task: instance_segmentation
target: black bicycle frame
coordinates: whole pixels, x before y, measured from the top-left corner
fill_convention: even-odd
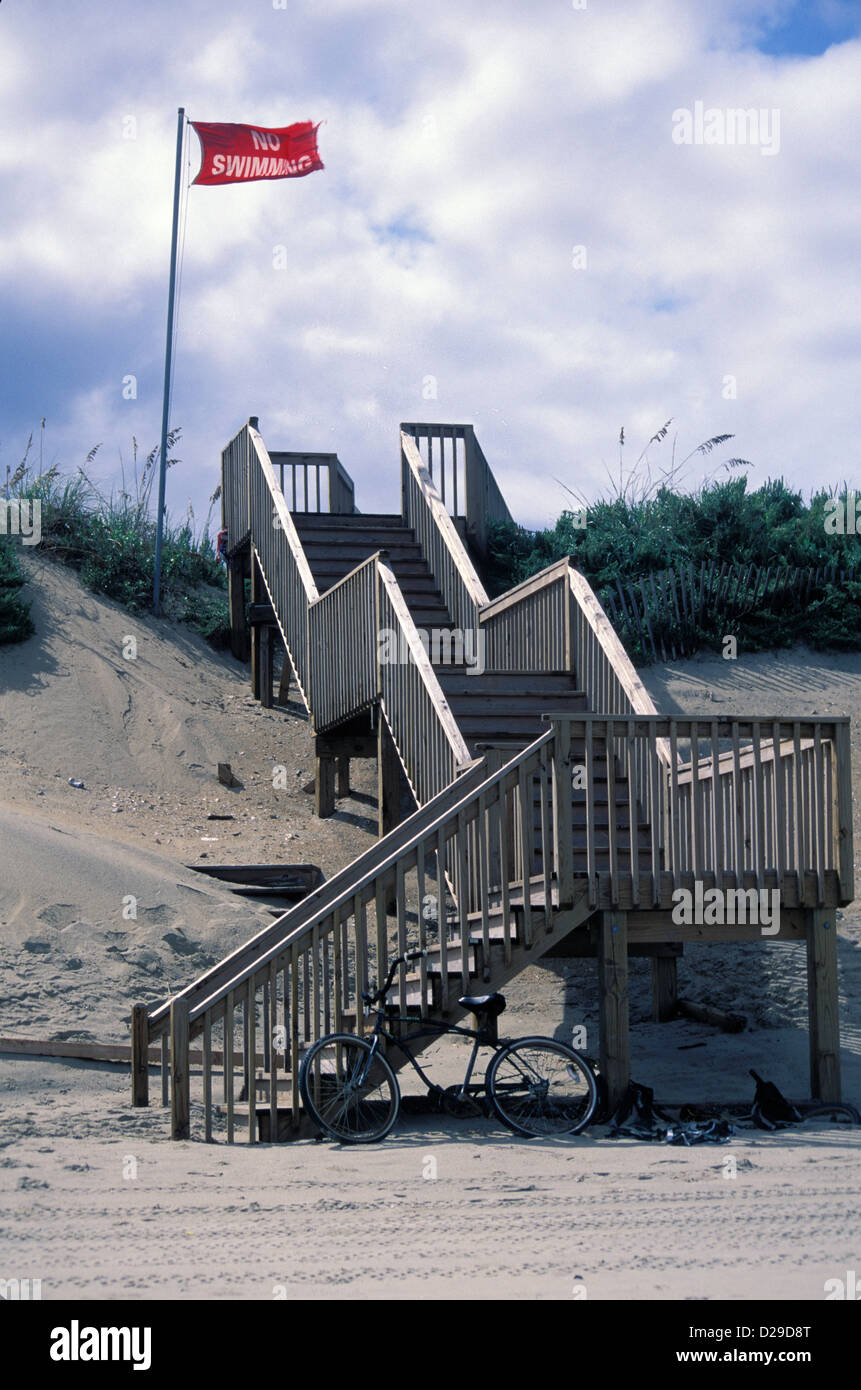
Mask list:
[[[364,1084],[370,1066],[379,1049],[380,1038],[384,1038],[400,1049],[430,1091],[441,1092],[445,1090],[428,1077],[407,1044],[412,1040],[425,1036],[458,1035],[474,1039],[474,1043],[464,1078],[458,1092],[463,1095],[469,1087],[479,1049],[483,1045],[493,1046],[497,1051],[499,1044],[482,1043],[482,1030],[468,1029],[451,1024],[439,1023],[433,1020],[421,1020],[423,1026],[403,1039],[395,1035],[383,1026],[383,1014],[378,1012],[370,1051],[360,1078],[360,1084]],[[409,1017],[397,1017],[391,1022],[410,1023],[420,1021]]]

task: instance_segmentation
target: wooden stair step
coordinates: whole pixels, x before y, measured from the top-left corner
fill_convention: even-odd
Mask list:
[[[303,548],[310,563],[329,563],[350,562],[350,568],[354,568],[380,549],[386,549],[391,560],[423,560],[421,549],[417,542],[397,539],[381,544],[376,543],[379,538],[372,538],[365,544],[332,537],[332,540],[303,540]]]
[[[400,513],[390,514],[367,513],[335,514],[324,512],[295,512],[291,514],[298,531],[325,530],[339,531],[348,530],[375,530],[381,528],[405,530],[403,517]]]
[[[543,696],[574,695],[585,698],[585,693],[578,687],[576,677],[573,673],[555,673],[520,671],[483,672],[469,676],[464,669],[452,669],[441,682],[447,694],[472,694],[473,688],[488,694]]]
[[[524,694],[487,694],[476,688],[474,692],[463,693],[459,691],[455,693],[443,686],[444,692],[451,708],[457,719],[462,714],[466,717],[479,717],[509,715],[529,717],[536,723],[540,723],[540,704],[533,695]],[[577,695],[572,694],[564,698],[564,705],[574,713],[580,708]],[[584,701],[586,697],[578,697]]]

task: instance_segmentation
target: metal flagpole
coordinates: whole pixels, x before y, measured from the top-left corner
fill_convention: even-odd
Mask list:
[[[165,499],[166,465],[169,405],[175,290],[182,149],[184,128],[184,108],[178,108],[176,157],[168,307],[160,459],[153,595],[154,614],[159,615],[161,562]]]

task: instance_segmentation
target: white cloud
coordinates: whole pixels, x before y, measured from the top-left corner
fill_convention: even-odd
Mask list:
[[[473,420],[515,513],[525,521],[552,521],[566,500],[553,474],[588,492],[602,489],[621,424],[637,449],[671,415],[688,449],[715,432],[734,431],[733,451],[755,460],[754,481],[782,471],[803,487],[845,475],[858,373],[857,234],[852,189],[858,186],[861,43],[842,43],[816,59],[773,59],[737,43],[779,5],[726,4],[718,17],[695,0],[633,1],[585,10],[502,1],[475,14],[449,0],[428,7],[291,0],[291,12],[237,10],[220,2],[183,8],[121,6],[123,25],[76,25],[33,9],[9,15],[16,72],[40,54],[50,67],[50,89],[17,80],[0,93],[0,178],[7,214],[0,229],[0,275],[22,363],[42,354],[39,401],[77,458],[99,437],[126,445],[133,416],[115,400],[123,372],[140,374],[133,426],[148,449],[158,434],[176,104],[197,118],[281,123],[319,119],[325,172],[292,182],[190,190],[173,418],[184,426],[182,496],[193,487],[198,511],[214,485],[220,448],[249,414],[257,414],[270,447],[336,449],[355,478],[363,510],[397,506],[397,423],[403,419]],[[781,153],[767,159],[756,147],[678,146],[672,141],[672,112],[701,99],[707,106],[780,109]],[[24,375],[3,435],[33,427],[36,397]],[[421,383],[430,374],[439,382],[437,400],[425,401]],[[727,373],[738,376],[738,400],[721,396]],[[587,247],[588,268],[572,267],[572,247]],[[122,119],[136,117],[137,139],[122,139]],[[53,326],[76,347],[51,347]],[[272,263],[275,247],[285,247],[283,271]],[[189,134],[193,172],[198,140]]]

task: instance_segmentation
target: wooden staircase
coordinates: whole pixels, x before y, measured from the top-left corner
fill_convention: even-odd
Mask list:
[[[656,1019],[673,1016],[676,958],[691,930],[675,923],[677,892],[781,893],[779,940],[807,940],[812,1095],[837,1100],[840,1090],[834,909],[853,900],[852,805],[848,720],[740,715],[663,716],[655,709],[585,578],[563,560],[492,601],[475,571],[467,544],[481,553],[489,521],[509,514],[469,425],[402,426],[402,513],[357,514],[352,482],[335,455],[268,454],[253,419],[223,451],[223,489],[234,652],[243,650],[246,577],[251,578],[253,612],[263,615],[250,643],[254,690],[265,695],[261,657],[279,639],[315,731],[319,786],[337,756],[392,756],[409,779],[418,808],[363,854],[248,942],[157,1007],[136,1006],[132,1018],[133,1102],[148,1103],[148,1045],[162,1041],[162,1103],[170,1105],[172,1137],[190,1136],[192,1097],[199,1105],[201,1137],[286,1137],[300,1133],[299,1064],[308,1044],[331,1031],[367,1029],[361,993],[385,977],[390,959],[420,948],[420,968],[395,976],[392,1013],[415,1012],[427,1021],[458,1019],[460,996],[494,990],[548,952],[596,958],[602,1068],[611,1104],[623,1094],[629,1075],[626,976],[629,953],[652,957]],[[696,926],[697,941],[762,940],[755,922]],[[201,1070],[192,1083],[190,1043],[202,1039]],[[394,636],[396,659],[382,660],[382,642]],[[248,1101],[237,1104],[239,1078]]]

